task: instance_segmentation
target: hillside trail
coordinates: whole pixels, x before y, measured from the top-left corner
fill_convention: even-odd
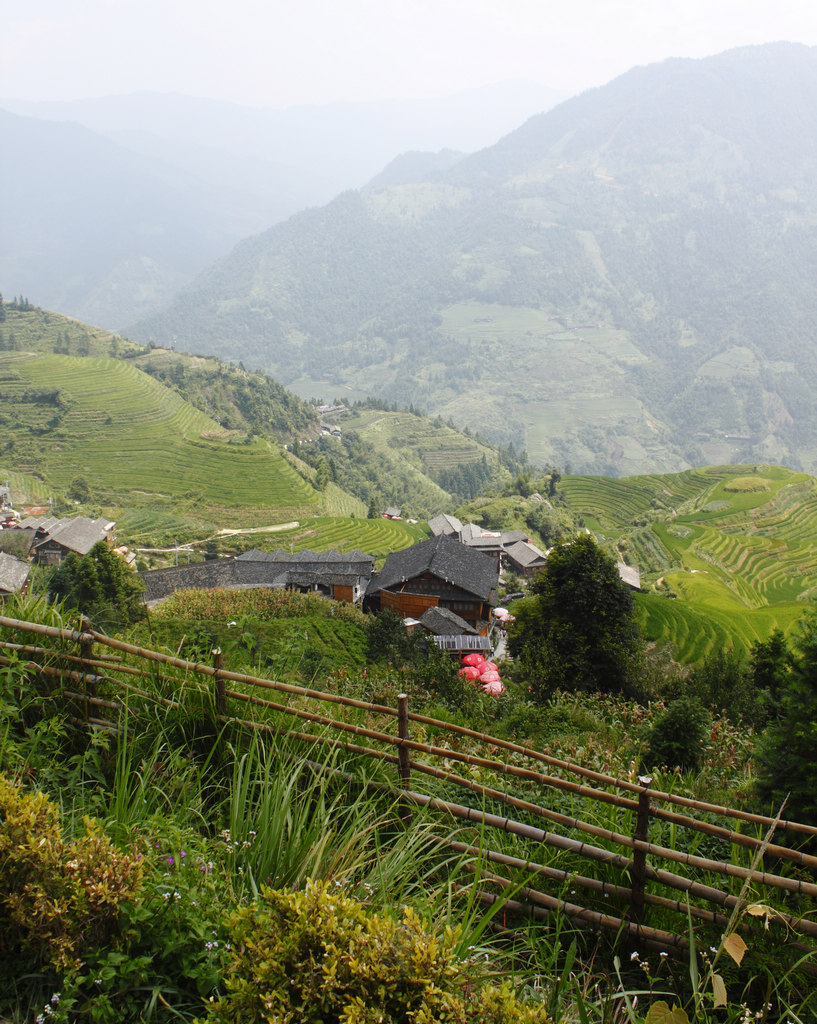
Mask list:
[[[235,529],[223,529],[216,531],[215,536],[230,536],[252,534],[278,532],[297,528],[301,524],[297,521],[253,528]]]

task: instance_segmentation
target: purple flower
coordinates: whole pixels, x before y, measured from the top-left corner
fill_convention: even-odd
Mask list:
[[[173,866],[175,862],[174,857],[169,855],[169,856],[165,857],[166,862],[171,866]]]

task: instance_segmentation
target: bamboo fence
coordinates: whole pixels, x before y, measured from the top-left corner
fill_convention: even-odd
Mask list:
[[[220,725],[289,736],[309,745],[334,747],[396,768],[393,791],[406,824],[418,807],[483,837],[479,843],[450,839],[451,850],[472,860],[484,902],[503,901],[503,913],[539,918],[558,912],[579,927],[613,931],[630,943],[684,957],[688,952],[687,921],[694,920],[718,935],[734,927],[748,927],[761,906],[766,925],[773,919],[795,937],[817,938],[817,856],[772,839],[785,832],[801,842],[817,838],[817,827],[651,789],[651,779],[618,779],[513,742],[411,712],[407,695],[400,694],[396,707],[226,670],[219,649],[212,651],[212,664],[191,661],[119,641],[90,629],[84,620],[78,630],[0,617],[0,626],[12,631],[12,639],[0,640],[0,666],[14,666],[60,685],[59,692],[77,712],[66,715],[76,725],[117,731],[136,698],[169,710],[180,708],[186,692],[205,697]],[[629,832],[612,829],[548,806],[543,792],[615,808],[631,826]],[[652,821],[670,826],[673,833],[687,838],[696,833],[730,849],[729,860],[718,860],[649,840]],[[546,847],[571,864],[583,861],[617,877],[616,882],[541,862],[536,854]],[[531,853],[523,857],[489,848],[483,838],[497,831],[518,838]],[[684,919],[680,935],[644,922],[652,908]],[[363,723],[310,709],[315,703],[364,714]],[[565,897],[579,890],[611,905],[609,910],[580,905]],[[412,727],[446,735],[452,742],[444,746],[411,737]],[[757,895],[765,890],[783,893],[786,912],[770,909]],[[58,642],[53,647],[19,642],[26,633]],[[411,784],[421,776],[436,781],[432,792],[418,792]],[[442,798],[441,793],[467,793],[479,806]],[[763,833],[756,836],[726,827],[729,820]],[[719,878],[736,880],[737,893],[712,883]],[[259,715],[259,720],[229,713],[240,706]],[[497,786],[502,777],[515,782],[512,792]],[[317,732],[293,728],[296,721],[321,729]],[[463,739],[480,753],[455,749]],[[656,861],[677,866],[684,874],[657,866]],[[174,689],[171,697],[156,691],[162,685]],[[493,813],[501,806],[515,817]],[[740,849],[751,861],[740,864]],[[494,872],[505,868],[510,877]],[[371,720],[384,720],[378,729]]]

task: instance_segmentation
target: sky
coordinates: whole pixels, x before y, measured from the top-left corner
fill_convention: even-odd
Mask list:
[[[738,46],[783,40],[817,45],[817,4],[812,0],[341,0],[186,0],[37,0],[33,3],[0,0],[0,97],[30,100],[78,99],[153,90],[280,108],[345,100],[430,98],[515,79],[529,80],[554,89],[573,92],[603,84],[634,66],[674,57],[704,57]]]

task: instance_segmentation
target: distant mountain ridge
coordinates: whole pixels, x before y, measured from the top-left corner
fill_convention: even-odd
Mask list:
[[[0,194],[8,215],[0,242],[0,288],[6,295],[26,294],[40,304],[116,330],[164,305],[183,284],[242,239],[309,207],[324,204],[345,189],[361,186],[403,151],[418,149],[473,149],[492,142],[529,113],[554,105],[563,95],[519,81],[432,101],[335,104],[274,110],[182,96],[146,93],[79,101],[39,103],[0,99],[0,137],[9,157],[0,169]]]
[[[416,404],[504,440],[524,441],[533,457],[589,472],[627,474],[733,461],[773,461],[810,470],[817,468],[817,431],[810,399],[817,382],[815,269],[817,254],[817,50],[783,43],[740,49],[703,60],[672,60],[635,70],[532,118],[497,144],[432,173],[343,194],[324,208],[307,211],[241,244],[179,296],[166,312],[137,326],[136,336],[164,338],[263,368],[301,394],[350,392]]]

